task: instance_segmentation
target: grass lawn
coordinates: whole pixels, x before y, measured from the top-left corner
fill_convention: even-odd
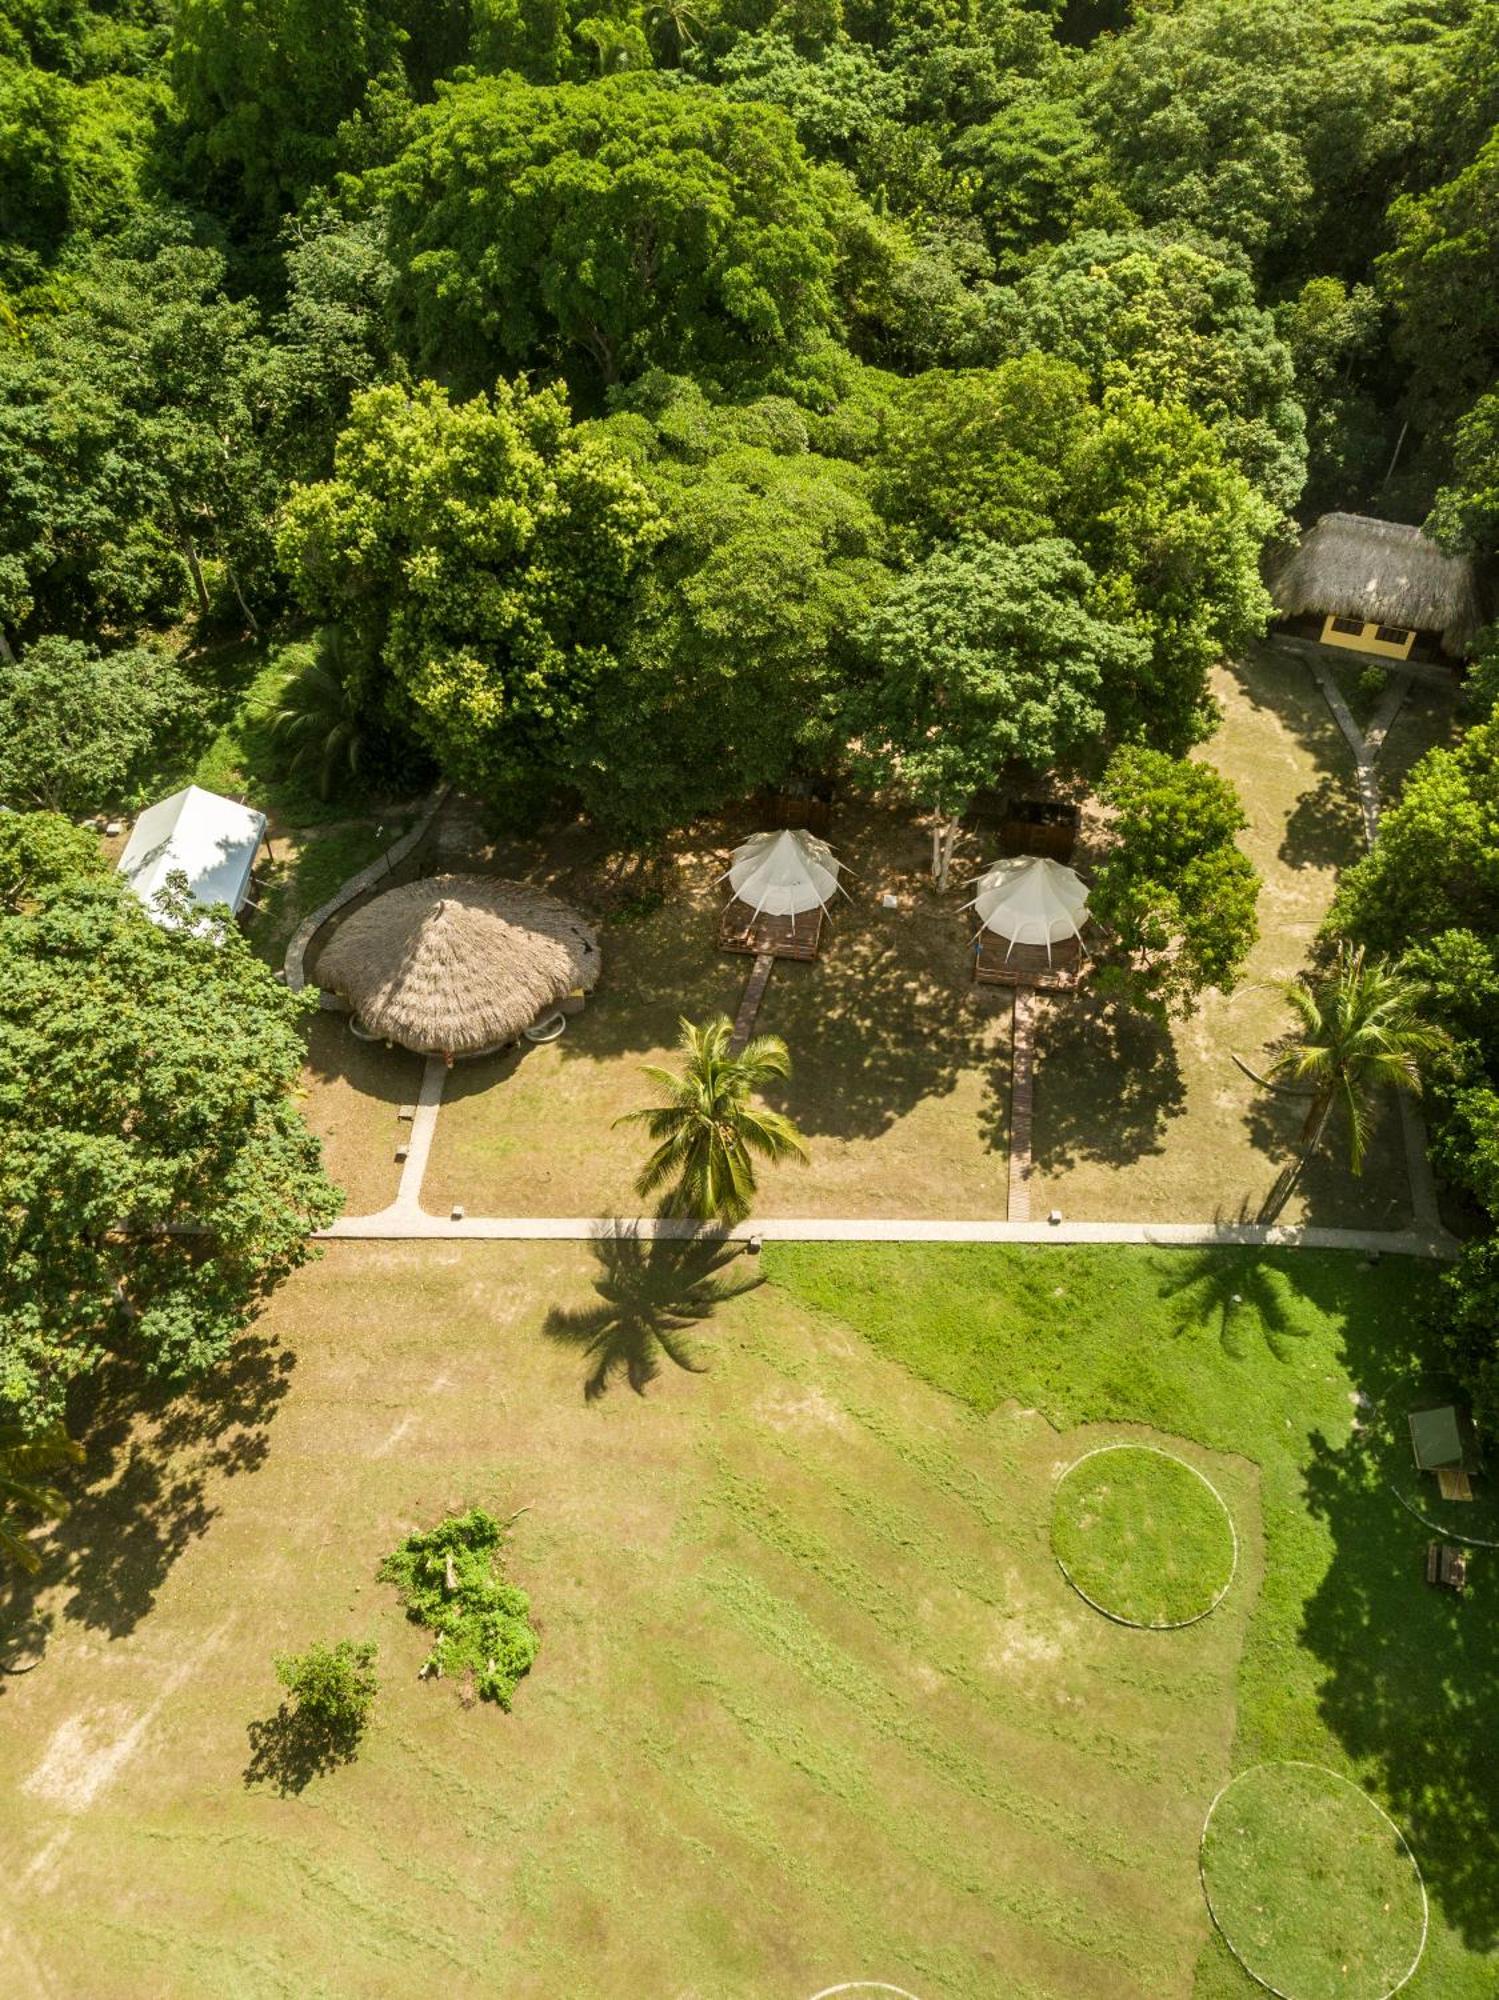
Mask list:
[[[1068,1470],[1058,1483],[1053,1507],[1052,1540],[1057,1559],[1077,1591],[1104,1614],[1135,1625],[1158,1628],[1177,1627],[1210,1613],[1229,1587],[1236,1568],[1235,1530],[1225,1505],[1195,1467],[1157,1450],[1124,1443],[1095,1450]]]
[[[1267,1985],[1298,2000],[1385,2000],[1408,1976],[1421,1953],[1425,1922],[1421,1884],[1414,1861],[1386,1817],[1350,1782],[1304,1762],[1262,1764],[1240,1775],[1215,1803],[1203,1837],[1202,1862],[1205,1889],[1218,1927],[1245,1965]]]
[[[1363,851],[1351,755],[1310,672],[1301,661],[1265,648],[1216,677],[1224,724],[1203,753],[1236,782],[1252,825],[1240,841],[1261,872],[1260,937],[1233,995],[1208,994],[1190,1019],[1167,1028],[1119,1010],[1102,1011],[1087,993],[1047,1001],[1038,1009],[1032,1209],[1091,1219],[1253,1218],[1293,1146],[1304,1107],[1299,1099],[1262,1090],[1233,1062],[1235,1052],[1259,1070],[1291,1021],[1280,988],[1302,969],[1335,889],[1337,873]],[[1378,1121],[1362,1178],[1349,1175],[1333,1144],[1309,1168],[1282,1218],[1352,1226],[1402,1227],[1408,1220],[1409,1197],[1397,1117],[1391,1107]]]
[[[11,1980],[23,1992],[125,1996],[410,1994],[800,2000],[843,1979],[885,1979],[929,2000],[1238,2000],[1254,1990],[1212,1934],[1196,1874],[1205,1808],[1231,1773],[1267,1757],[1304,1756],[1358,1776],[1406,1826],[1433,1891],[1433,1932],[1414,2000],[1478,2000],[1495,1989],[1496,1772],[1480,1754],[1499,1694],[1499,1619],[1487,1566],[1461,1604],[1420,1583],[1421,1531],[1348,1449],[1353,1393],[1405,1365],[1427,1272],[1393,1261],[1061,1249],[768,1248],[761,1288],[714,1305],[714,1288],[760,1274],[742,1257],[715,1274],[701,1253],[562,1245],[337,1245],[279,1293],[220,1392],[130,1426],[101,1415],[79,1504],[50,1537],[41,1585],[13,1592],[11,1623],[52,1635],[41,1667],[0,1682],[0,1780],[18,1805],[0,1828]],[[1245,1548],[1239,1578],[1215,1615],[1176,1634],[1129,1631],[1088,1612],[1059,1574],[1048,1540],[1054,1477],[1094,1443],[1156,1441],[1207,1472],[1232,1508]],[[505,1569],[530,1594],[542,1650],[508,1717],[414,1676],[427,1645],[373,1571],[405,1533],[472,1499],[515,1521]],[[287,1799],[243,1782],[249,1724],[275,1709],[271,1653],[346,1634],[379,1641],[383,1685],[361,1759]]]

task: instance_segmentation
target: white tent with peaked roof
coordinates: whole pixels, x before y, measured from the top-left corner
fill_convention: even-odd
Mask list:
[[[200,909],[225,903],[236,915],[247,897],[254,862],[266,829],[265,815],[236,802],[191,785],[144,811],[136,821],[117,867],[154,921],[164,921],[154,900],[173,872],[186,876],[189,898]]]
[[[826,910],[839,888],[840,865],[827,843],[804,830],[758,832],[736,849],[726,876],[738,900],[758,914],[793,917],[818,908]]]
[[[1047,857],[1031,856],[1000,860],[977,879],[977,894],[965,907],[977,910],[984,927],[1007,939],[1012,950],[1016,945],[1044,947],[1050,961],[1052,945],[1080,937],[1088,915],[1087,889],[1075,871]]]

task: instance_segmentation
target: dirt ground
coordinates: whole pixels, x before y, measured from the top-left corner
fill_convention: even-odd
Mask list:
[[[683,1335],[681,1305],[706,1278],[681,1252],[621,1251],[604,1270],[584,1246],[337,1245],[279,1294],[221,1397],[92,1433],[89,1479],[30,1612],[50,1640],[38,1669],[0,1680],[4,1985],[19,2000],[444,1995],[567,2000],[802,2000],[836,1981],[873,1976],[943,2000],[1186,2000],[1208,1930],[1194,1871],[1200,1811],[1230,1769],[1235,1671],[1259,1581],[1258,1485],[1247,1463],[1184,1446],[1230,1497],[1250,1558],[1221,1612],[1160,1648],[1085,1611],[1059,1575],[1047,1541],[1051,1479],[1095,1434],[1058,1435],[1032,1410],[976,1415],[772,1283]],[[404,1533],[472,1500],[515,1519],[508,1569],[530,1593],[543,1649],[509,1716],[415,1675],[427,1645],[373,1571]],[[274,1653],[345,1635],[378,1641],[381,1691],[360,1758],[287,1793],[247,1780],[248,1726],[275,1713]],[[643,1397],[626,1386],[656,1360],[662,1372]]]
[[[1363,851],[1350,754],[1305,663],[1265,647],[1216,677],[1224,724],[1205,751],[1238,785],[1252,824],[1242,841],[1263,875],[1259,941],[1235,993],[1208,996],[1190,1020],[1166,1028],[1099,1005],[1087,991],[1043,1000],[1038,1012],[1032,1210],[1100,1220],[1252,1218],[1294,1148],[1299,1102],[1261,1089],[1234,1063],[1235,1053],[1259,1071],[1290,1022],[1279,988],[1303,967],[1342,869]],[[971,987],[962,891],[938,898],[927,876],[928,831],[913,814],[847,802],[836,807],[831,837],[850,874],[819,963],[777,965],[758,1024],[789,1041],[795,1074],[773,1100],[797,1119],[812,1146],[813,1166],[766,1173],[759,1212],[772,1215],[1003,1217],[1005,1210],[1010,1068],[1008,996]],[[454,1067],[422,1195],[431,1213],[583,1215],[636,1212],[631,1180],[646,1147],[640,1128],[614,1122],[654,1097],[643,1066],[670,1061],[679,1019],[734,1013],[751,961],[717,949],[718,875],[754,821],[749,809],[699,824],[672,844],[657,895],[602,916],[603,979],[559,1043]],[[418,1061],[356,1043],[336,1020],[312,1028],[307,1108],[356,1215],[384,1205],[396,1191],[394,1108],[416,1096]],[[600,842],[576,827],[538,843],[491,842],[462,807],[444,817],[441,850],[411,866],[475,867],[532,881],[597,912],[607,864]],[[1356,1181],[1331,1151],[1311,1167],[1284,1217],[1352,1226],[1400,1226],[1409,1213],[1398,1117],[1379,1118],[1364,1175]],[[1418,683],[1389,735],[1382,765],[1388,799],[1417,755],[1450,731],[1453,700]],[[956,856],[959,883],[994,857],[969,835]]]
[[[763,1176],[760,1211],[765,1214],[986,1216],[1004,1210],[1008,1146],[1009,1008],[1007,997],[975,993],[968,979],[969,922],[955,893],[939,900],[924,873],[930,843],[908,815],[853,805],[838,811],[833,843],[853,874],[815,964],[778,963],[757,1026],[788,1040],[794,1075],[772,1100],[796,1119],[813,1149],[813,1167],[788,1166]],[[676,850],[674,890],[661,908],[602,927],[603,976],[586,1009],[557,1044],[456,1066],[449,1081],[424,1191],[424,1205],[437,1214],[462,1201],[469,1213],[597,1214],[638,1210],[630,1182],[649,1145],[638,1127],[614,1125],[619,1115],[655,1100],[643,1066],[671,1062],[680,1019],[734,1013],[752,960],[718,950],[719,877],[751,821],[711,822]],[[880,907],[886,890],[899,896],[897,911]]]
[[[1209,994],[1190,1020],[1164,1028],[1117,1010],[1104,1011],[1085,993],[1044,1003],[1038,1011],[1033,1210],[1056,1207],[1075,1219],[1251,1219],[1294,1147],[1302,1110],[1298,1099],[1261,1090],[1233,1061],[1235,1052],[1262,1074],[1269,1051],[1291,1022],[1280,988],[1301,970],[1331,901],[1338,873],[1364,851],[1351,755],[1309,671],[1298,659],[1263,648],[1215,679],[1223,726],[1201,753],[1236,782],[1251,823],[1240,841],[1261,872],[1260,938],[1232,995]],[[1379,1118],[1362,1178],[1354,1179],[1332,1149],[1312,1164],[1283,1218],[1349,1226],[1401,1226],[1409,1217],[1409,1195],[1397,1116],[1392,1108]],[[1435,738],[1443,707],[1423,691],[1409,718],[1398,719],[1388,748]]]

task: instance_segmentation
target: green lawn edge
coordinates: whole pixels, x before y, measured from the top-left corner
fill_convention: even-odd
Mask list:
[[[1321,1763],[1358,1781],[1388,1810],[1410,1842],[1432,1898],[1431,1939],[1406,1993],[1414,2000],[1492,2000],[1499,1930],[1491,1884],[1499,1877],[1499,1769],[1473,1754],[1499,1711],[1499,1595],[1480,1568],[1464,1601],[1425,1588],[1420,1570],[1426,1531],[1397,1503],[1354,1434],[1355,1397],[1379,1398],[1430,1359],[1425,1321],[1437,1274],[1424,1262],[1331,1251],[1163,1250],[1115,1246],[775,1245],[766,1246],[766,1275],[809,1309],[833,1317],[920,1376],[986,1414],[1011,1404],[1039,1410],[1060,1431],[1088,1423],[1138,1424],[1254,1463],[1260,1472],[1264,1567],[1238,1672],[1234,1771],[1281,1758]],[[1213,1935],[1197,1968],[1197,2000],[1235,2000],[1258,1989]]]

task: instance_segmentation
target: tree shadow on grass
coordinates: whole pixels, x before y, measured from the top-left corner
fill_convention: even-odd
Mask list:
[[[592,1363],[584,1384],[585,1400],[597,1401],[620,1376],[639,1395],[660,1375],[662,1355],[686,1372],[705,1372],[684,1336],[710,1318],[719,1305],[758,1287],[764,1281],[757,1271],[732,1278],[723,1274],[743,1252],[718,1234],[679,1240],[643,1237],[639,1232],[617,1223],[611,1233],[596,1238],[591,1249],[600,1269],[593,1285],[598,1303],[574,1308],[553,1307],[542,1327],[546,1338],[581,1351]]]
[[[256,1471],[268,1456],[268,1426],[289,1387],[295,1357],[258,1331],[241,1337],[227,1366],[186,1393],[142,1397],[138,1373],[123,1366],[97,1379],[69,1415],[70,1429],[85,1442],[86,1460],[71,1489],[72,1510],[37,1542],[43,1565],[35,1576],[9,1575],[0,1596],[0,1621],[9,1651],[40,1648],[58,1617],[113,1638],[125,1636],[148,1613],[176,1561],[208,1528],[218,1509],[209,1496],[212,1481]],[[59,1607],[54,1600],[60,1586],[67,1591]]]
[[[1434,1902],[1472,1950],[1492,1950],[1499,1941],[1499,1761],[1491,1753],[1494,1714],[1499,1713],[1499,1561],[1476,1551],[1463,1596],[1426,1586],[1423,1565],[1430,1533],[1401,1507],[1356,1435],[1338,1449],[1318,1435],[1304,1477],[1306,1505],[1332,1534],[1333,1560],[1306,1608],[1300,1640],[1326,1667],[1319,1700],[1321,1713],[1355,1763],[1376,1766],[1381,1793],[1410,1842]]]
[[[250,1722],[247,1731],[251,1754],[242,1776],[246,1788],[267,1785],[283,1797],[299,1795],[314,1778],[355,1760],[363,1730],[358,1722],[337,1727],[313,1718],[289,1701],[283,1701],[271,1716]]]
[[[1296,1323],[1294,1311],[1296,1292],[1287,1273],[1255,1250],[1226,1248],[1203,1252],[1187,1252],[1161,1285],[1161,1296],[1174,1303],[1177,1335],[1188,1335],[1211,1329],[1225,1357],[1236,1362],[1247,1358],[1259,1338],[1278,1362],[1290,1361],[1308,1329]],[[1256,1221],[1253,1204],[1246,1201],[1235,1214],[1217,1213],[1215,1221],[1239,1225]]]
[[[1033,1155],[1037,1171],[1050,1176],[1089,1160],[1117,1167],[1164,1151],[1167,1127],[1185,1108],[1185,1090],[1170,1026],[1148,1015],[1103,1002],[1085,992],[1073,994],[1046,1007],[1037,1021]]]
[[[1313,867],[1342,869],[1358,859],[1364,850],[1361,815],[1354,781],[1337,772],[1321,771],[1313,788],[1302,793],[1286,822],[1277,857],[1289,868]]]

